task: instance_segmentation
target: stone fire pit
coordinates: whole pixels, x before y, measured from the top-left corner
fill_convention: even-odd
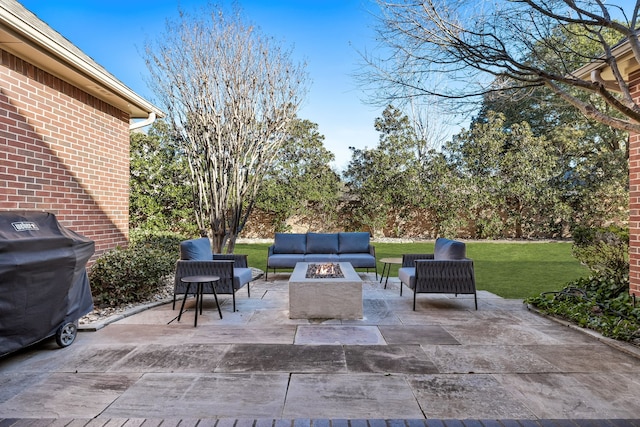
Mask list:
[[[305,318],[309,319],[320,318],[351,319],[361,319],[363,315],[362,288],[362,281],[350,263],[297,263],[289,281],[289,318]]]

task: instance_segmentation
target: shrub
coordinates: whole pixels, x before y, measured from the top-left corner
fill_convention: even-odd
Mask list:
[[[102,255],[92,266],[89,274],[94,301],[97,307],[115,306],[132,303],[138,303],[146,300],[158,292],[163,285],[163,281],[174,272],[176,260],[179,256],[179,243],[186,238],[176,233],[154,232],[144,232],[132,231],[131,236],[131,242],[129,248],[117,248]]]
[[[577,259],[591,270],[596,277],[602,276],[615,278],[618,282],[623,282],[628,278],[629,266],[628,256],[629,238],[629,233],[628,229],[613,225],[605,228],[599,228],[577,227],[572,231],[574,243],[573,248],[573,254]]]
[[[546,313],[568,320],[582,327],[592,329],[601,333],[605,336],[620,340],[640,343],[640,308],[634,306],[634,302],[628,292],[628,283],[620,283],[609,277],[591,277],[582,278],[570,283],[563,289],[557,292],[548,292],[536,297],[528,298],[525,302],[529,303]]]
[[[168,256],[173,256],[174,263],[180,254],[179,245],[181,241],[189,239],[190,237],[177,233],[171,232],[164,232],[136,229],[131,231],[130,232],[130,247],[144,248],[148,248],[160,250]]]
[[[566,319],[580,326],[598,331],[608,337],[640,344],[640,308],[635,308],[635,302],[629,294],[629,266],[628,255],[629,235],[628,230],[615,226],[604,228],[576,228],[573,232],[574,238],[573,253],[575,257],[592,271],[593,275],[587,278],[581,278],[568,284],[564,289],[556,292],[547,292],[536,297],[528,298],[525,302],[529,303],[546,313]]]

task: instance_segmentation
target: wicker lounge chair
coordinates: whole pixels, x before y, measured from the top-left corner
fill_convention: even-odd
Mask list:
[[[252,271],[248,268],[247,255],[233,254],[212,254],[209,240],[205,238],[183,241],[180,246],[181,252],[181,259],[177,261],[174,287],[173,306],[175,310],[176,295],[186,293],[187,284],[181,282],[181,277],[204,275],[220,276],[220,280],[215,285],[216,294],[231,294],[233,299],[233,311],[236,312],[235,292],[246,284],[249,298],[250,296],[250,282],[252,278]],[[210,283],[203,286],[203,293],[213,293]]]
[[[466,258],[466,251],[465,244],[457,241],[440,238],[436,241],[434,254],[404,254],[402,266],[399,270],[398,275],[401,282],[400,295],[402,295],[402,284],[406,285],[414,291],[413,310],[416,310],[416,294],[421,293],[435,293],[462,294],[474,294],[475,308],[478,309],[473,260]]]

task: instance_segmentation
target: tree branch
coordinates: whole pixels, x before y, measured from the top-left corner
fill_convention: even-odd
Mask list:
[[[429,0],[418,2],[407,0],[388,1],[377,0],[382,12],[378,34],[387,56],[383,58],[363,55],[367,69],[360,77],[365,88],[371,88],[379,104],[386,104],[395,99],[425,96],[437,96],[447,99],[472,103],[493,92],[547,85],[563,99],[593,119],[622,130],[634,129],[640,121],[640,109],[633,97],[613,51],[613,45],[625,37],[639,63],[640,47],[636,26],[640,1],[636,1],[632,9],[595,0],[506,0],[490,4],[467,0]],[[614,93],[601,82],[594,82],[576,77],[573,72],[593,60],[609,66],[621,94]],[[612,110],[598,110],[597,106],[580,101],[574,91],[601,97]],[[626,18],[626,22],[612,18],[621,14]],[[445,78],[432,78],[438,74]]]

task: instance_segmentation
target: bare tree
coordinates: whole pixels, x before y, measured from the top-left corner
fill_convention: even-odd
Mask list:
[[[151,85],[167,113],[168,122],[188,159],[194,187],[194,201],[198,226],[203,230],[210,230],[214,252],[233,252],[236,240],[250,214],[261,182],[285,138],[289,122],[295,118],[300,103],[306,92],[307,76],[304,65],[292,62],[291,52],[282,50],[274,40],[261,34],[257,28],[244,22],[238,9],[227,15],[223,10],[212,6],[193,16],[180,10],[180,19],[175,22],[167,21],[166,32],[154,43],[146,44],[146,61],[151,74]]]
[[[431,95],[426,102],[421,102],[417,97],[410,97],[405,108],[408,109],[407,115],[412,123],[417,140],[417,157],[422,163],[427,158],[427,154],[431,150],[440,148],[446,141],[449,136],[448,132],[453,122],[453,116],[446,114],[445,110],[440,108],[440,102]]]
[[[508,90],[545,86],[590,118],[620,130],[640,132],[640,108],[634,101],[624,74],[624,64],[620,61],[617,42],[624,41],[634,59],[640,63],[640,44],[638,40],[638,17],[640,2],[619,1],[618,5],[600,0],[500,0],[496,1],[470,0],[376,0],[381,10],[378,33],[383,55],[363,54],[369,66],[363,80],[386,102],[395,101],[400,98],[434,95],[458,102],[474,102],[483,96]],[[605,81],[596,74],[592,78],[584,79],[574,71],[589,63],[607,64],[613,73],[612,81]],[[599,96],[604,102],[592,102],[580,93]],[[575,39],[586,41],[576,49]]]

